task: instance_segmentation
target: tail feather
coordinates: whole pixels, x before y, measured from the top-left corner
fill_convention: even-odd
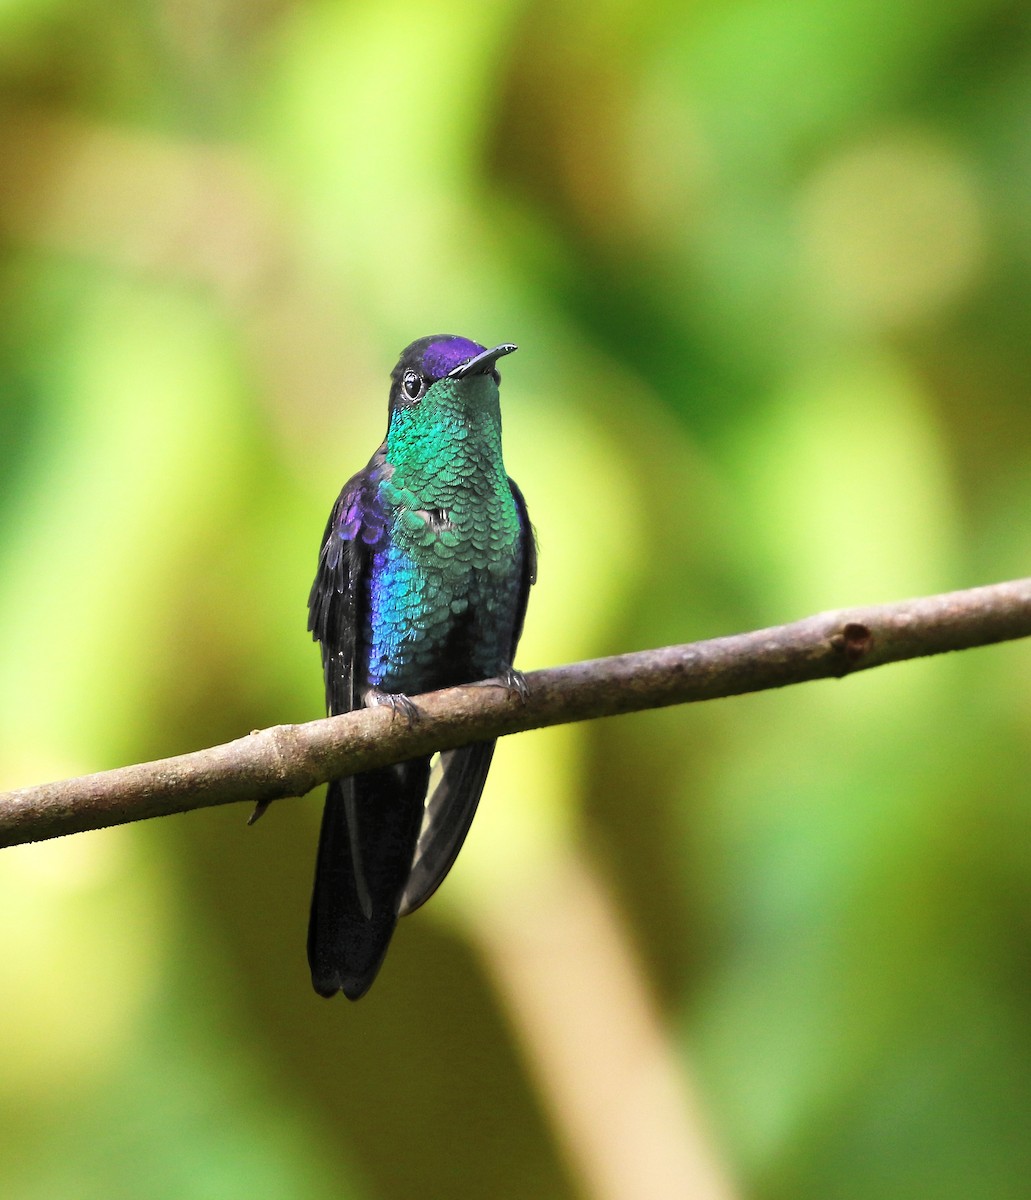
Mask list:
[[[329,784],[320,835],[308,936],[308,954],[314,989],[327,998],[341,989],[349,999],[358,1000],[370,987],[385,956],[396,922],[418,842],[429,775],[430,758],[421,758]]]

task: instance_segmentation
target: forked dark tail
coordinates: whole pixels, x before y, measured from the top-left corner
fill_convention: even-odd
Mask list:
[[[322,820],[308,933],[308,955],[314,989],[328,998],[341,989],[350,1000],[358,1000],[371,985],[381,965],[395,926],[419,837],[429,776],[430,758],[422,758],[365,773],[329,784]]]

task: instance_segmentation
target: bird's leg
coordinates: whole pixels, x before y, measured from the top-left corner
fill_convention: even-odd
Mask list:
[[[389,706],[394,717],[402,715],[410,728],[417,723],[420,715],[416,706],[406,694],[384,692],[377,688],[371,687],[364,693],[364,702],[366,707]]]

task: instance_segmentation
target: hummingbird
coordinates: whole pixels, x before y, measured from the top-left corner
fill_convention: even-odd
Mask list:
[[[386,438],[365,467],[346,483],[330,513],[309,598],[309,630],[321,648],[329,715],[383,703],[410,720],[417,714],[410,695],[490,679],[525,695],[525,683],[513,664],[531,585],[536,581],[536,544],[522,492],[506,473],[502,453],[498,360],[517,349],[508,342],[489,348],[455,335],[428,335],[409,344],[392,370]],[[363,997],[379,971],[398,919],[424,904],[448,873],[471,826],[496,744],[490,740],[442,753],[432,784],[430,755],[329,782],[321,825],[308,933],[308,955],[314,990],[327,998],[342,990],[351,1001]]]

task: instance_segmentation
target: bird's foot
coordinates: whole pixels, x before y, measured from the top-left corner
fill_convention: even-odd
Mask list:
[[[524,674],[510,665],[494,679],[479,681],[470,685],[476,687],[499,687],[515,694],[521,703],[526,703],[530,694],[530,689]]]
[[[525,704],[529,700],[530,689],[524,674],[510,665],[501,677],[505,688],[516,695],[521,703]]]
[[[406,694],[384,692],[376,688],[369,688],[365,694],[365,707],[389,706],[394,717],[401,715],[406,721],[409,727],[413,727],[419,719],[420,714],[415,704]]]

